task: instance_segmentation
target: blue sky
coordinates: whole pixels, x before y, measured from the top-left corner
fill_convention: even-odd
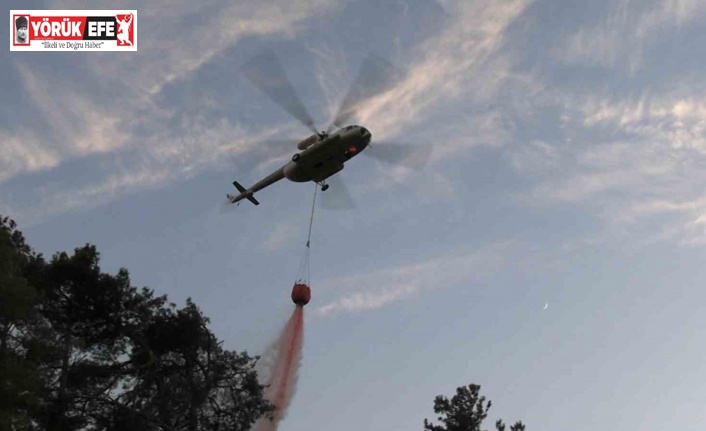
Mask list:
[[[14,217],[35,249],[47,255],[91,242],[99,246],[104,271],[127,267],[136,286],[146,285],[180,303],[191,296],[212,320],[213,329],[229,348],[258,353],[272,340],[292,309],[289,295],[304,249],[313,185],[281,182],[257,194],[261,206],[245,204],[224,213],[220,207],[233,179],[249,186],[285,161],[308,131],[255,89],[237,70],[250,58],[266,49],[275,50],[320,129],[326,126],[368,52],[387,57],[403,74],[393,87],[366,102],[355,121],[372,131],[373,139],[433,147],[429,163],[420,171],[389,167],[368,158],[356,158],[339,174],[358,204],[356,210],[317,210],[312,239],[312,302],[307,306],[303,364],[296,396],[280,430],[315,429],[360,430],[421,429],[424,417],[433,419],[433,397],[474,381],[492,401],[491,419],[524,420],[531,430],[658,429],[703,430],[706,425],[703,291],[706,236],[706,85],[703,79],[706,5],[698,0],[594,1],[376,1],[292,0],[205,2],[155,0],[120,4],[138,11],[138,51],[133,53],[29,53],[4,51],[0,56],[0,213]],[[7,9],[110,9],[111,2],[10,0]],[[261,141],[292,139],[291,148],[262,147]]]

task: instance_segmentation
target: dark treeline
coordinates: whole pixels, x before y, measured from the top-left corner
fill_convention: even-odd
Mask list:
[[[424,431],[481,431],[481,425],[488,415],[488,412],[492,404],[491,400],[486,401],[485,397],[480,395],[480,386],[475,384],[471,384],[466,387],[458,387],[454,396],[450,399],[442,395],[438,395],[434,401],[434,412],[440,415],[437,418],[441,425],[435,425],[424,419]],[[510,426],[509,431],[525,431],[526,427],[520,420],[514,424]],[[506,424],[500,419],[495,422],[496,431],[506,431]]]
[[[208,328],[209,321],[190,299],[182,309],[169,302],[166,296],[155,296],[151,289],[132,287],[127,269],[113,275],[100,272],[98,250],[92,245],[76,248],[72,254],[57,253],[48,261],[29,247],[13,220],[0,217],[0,430],[48,430],[55,431],[94,430],[247,430],[258,417],[271,414],[272,406],[263,399],[263,388],[258,382],[254,366],[257,359],[244,352],[227,351]]]
[[[132,287],[126,268],[113,275],[101,272],[98,252],[93,244],[76,248],[72,254],[57,253],[48,261],[30,247],[12,219],[0,217],[0,431],[46,430],[51,431],[162,431],[246,431],[260,416],[272,417],[273,406],[265,400],[254,368],[258,357],[223,349],[222,344],[208,328],[209,321],[189,298],[184,308],[178,308],[165,296],[155,296],[151,289]],[[467,387],[459,387],[451,399],[438,395],[433,403],[440,425],[424,421],[424,431],[479,431],[492,403],[479,395],[480,386],[471,384]],[[517,421],[508,431],[525,431],[525,426]],[[500,420],[495,423],[497,431],[506,431],[506,425]]]

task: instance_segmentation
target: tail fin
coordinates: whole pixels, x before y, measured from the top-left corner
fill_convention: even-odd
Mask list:
[[[244,193],[246,192],[246,189],[236,181],[233,181],[233,185],[237,188],[239,192]]]
[[[236,181],[233,181],[233,185],[237,188],[240,193],[245,195],[244,197],[248,199],[249,201],[255,205],[259,205],[259,203],[254,197],[252,193],[253,192],[248,192],[245,188]]]

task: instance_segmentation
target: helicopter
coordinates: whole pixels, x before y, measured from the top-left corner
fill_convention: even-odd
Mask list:
[[[289,162],[247,189],[234,180],[233,184],[241,194],[236,195],[226,194],[231,203],[237,203],[243,199],[247,199],[255,205],[260,205],[252,194],[284,178],[288,179],[294,182],[316,182],[324,192],[330,187],[325,180],[340,171],[344,168],[344,163],[359,154],[370,144],[371,134],[366,128],[355,125],[350,125],[330,134],[323,132],[316,133],[298,143],[297,148],[303,152],[294,154]]]
[[[352,117],[360,107],[362,102],[381,92],[390,85],[399,74],[389,62],[375,55],[370,55],[365,59],[357,76],[345,97],[331,125],[325,130],[317,130],[311,117],[287,78],[283,68],[273,51],[269,50],[252,59],[244,65],[243,72],[251,83],[306,127],[314,133],[297,143],[297,149],[301,151],[293,154],[288,162],[247,189],[235,180],[233,184],[238,191],[237,195],[227,194],[227,200],[232,204],[238,204],[245,199],[258,206],[260,202],[254,197],[255,193],[285,178],[294,182],[314,182],[325,192],[329,187],[327,180],[344,169],[344,164],[371,146],[372,133],[366,128],[359,125],[342,125]],[[381,160],[392,163],[403,163],[410,160],[410,155],[422,156],[421,161],[425,160],[428,154],[423,147],[386,143],[381,151],[371,151],[365,152]],[[339,182],[342,193],[347,193]]]

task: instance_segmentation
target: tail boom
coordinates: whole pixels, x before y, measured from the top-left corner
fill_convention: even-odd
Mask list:
[[[236,203],[245,198],[255,205],[259,205],[259,202],[254,197],[254,193],[284,178],[284,173],[282,167],[257,183],[250,188],[246,189],[236,181],[233,181],[233,184],[240,193],[235,196],[228,194],[227,195],[228,200],[232,203]]]

